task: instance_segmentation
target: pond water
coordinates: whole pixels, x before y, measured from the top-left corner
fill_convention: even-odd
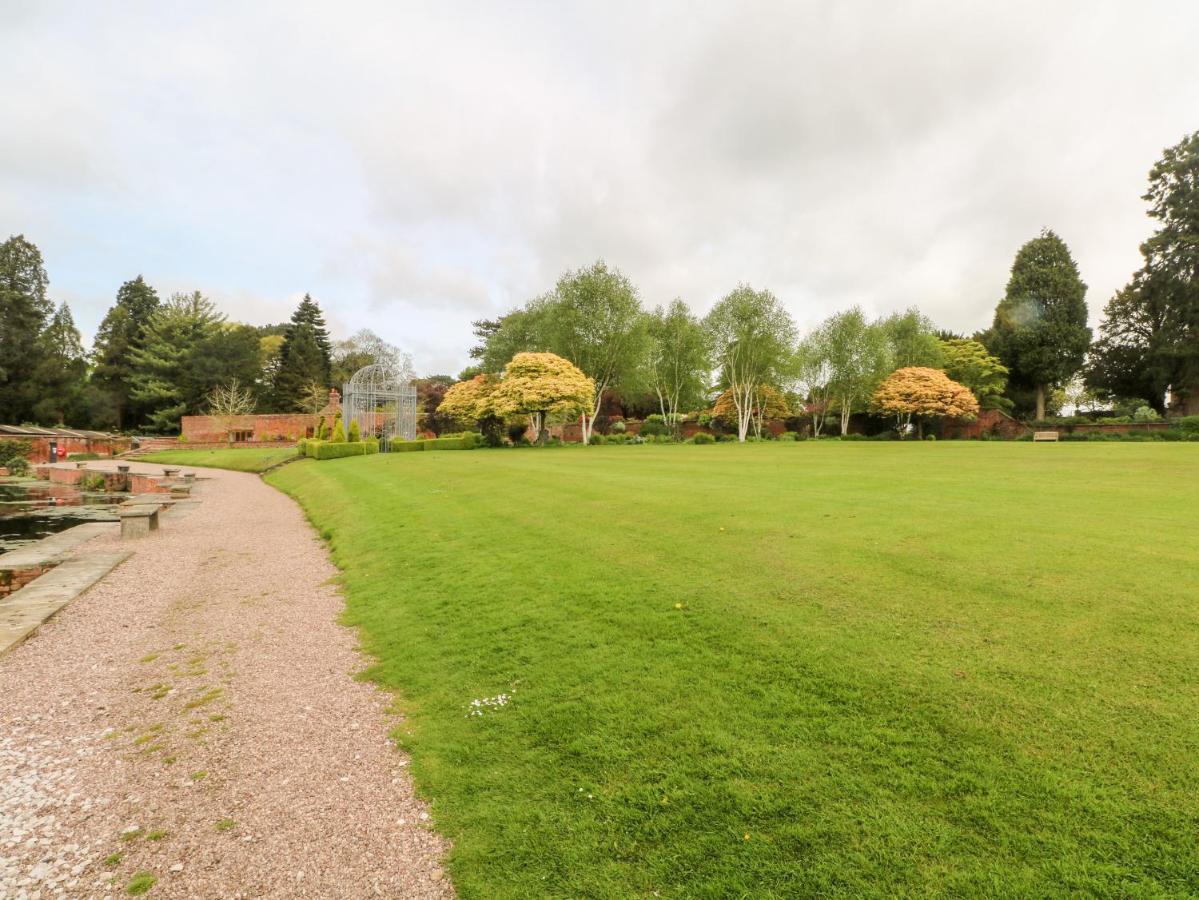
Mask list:
[[[15,480],[0,480],[0,554],[83,522],[96,521],[117,521],[116,508],[126,495],[84,493],[77,486],[56,484],[43,481]]]

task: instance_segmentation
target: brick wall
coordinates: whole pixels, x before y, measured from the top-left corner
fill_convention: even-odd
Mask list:
[[[61,459],[65,448],[66,454],[83,453],[93,453],[102,456],[115,456],[129,449],[131,445],[131,438],[113,437],[107,439],[39,436],[14,436],[0,436],[0,440],[27,440],[32,442],[32,451],[27,458],[31,464],[50,462],[50,443],[54,442]]]
[[[977,418],[972,421],[948,419],[942,423],[942,435],[946,438],[955,439],[978,439],[985,433],[1003,439],[1015,439],[1030,432],[1030,428],[1000,410],[992,409],[981,409]]]
[[[313,436],[319,417],[311,414],[296,413],[292,414],[259,414],[229,417],[197,416],[183,416],[181,422],[181,434],[187,444],[217,443],[226,445],[234,432],[249,432],[251,443],[293,441]]]

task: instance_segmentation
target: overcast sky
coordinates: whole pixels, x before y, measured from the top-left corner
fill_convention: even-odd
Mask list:
[[[942,327],[968,332],[988,324],[1017,247],[1047,225],[1068,241],[1088,285],[1092,317],[1138,265],[1137,245],[1151,229],[1141,200],[1148,171],[1163,149],[1199,127],[1199,2],[1060,2],[594,3],[59,3],[0,1],[0,237],[24,232],[44,253],[55,300],[68,300],[88,341],[121,282],[140,273],[162,293],[199,288],[235,319],[259,324],[285,320],[305,290],[319,299],[336,336],[367,326],[412,353],[418,372],[456,372],[467,363],[471,319],[494,316],[548,289],[562,272],[604,258],[632,278],[649,307],[680,296],[701,314],[740,281],[774,290],[804,327],[855,303],[877,315],[916,304]]]

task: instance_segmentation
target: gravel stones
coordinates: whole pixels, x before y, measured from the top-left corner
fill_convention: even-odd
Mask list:
[[[336,623],[342,600],[327,582],[337,572],[296,505],[251,474],[205,470],[195,489],[201,503],[185,515],[164,514],[161,530],[137,542],[136,554],[0,661],[0,898],[121,896],[136,872],[155,876],[151,897],[332,896],[449,897],[453,892],[439,865],[447,844],[432,828],[431,811],[414,797],[406,760],[385,736],[398,722],[385,711],[391,697],[351,676],[365,665],[352,633]],[[116,537],[99,537],[86,550],[117,548]],[[134,463],[134,470],[158,472],[158,467]]]

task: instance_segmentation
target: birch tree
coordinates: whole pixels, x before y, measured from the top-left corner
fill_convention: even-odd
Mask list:
[[[881,327],[868,322],[860,308],[854,307],[830,318],[822,328],[830,369],[832,398],[838,405],[840,416],[840,434],[847,434],[852,413],[860,409],[864,410],[868,399],[891,368],[886,335]]]
[[[814,438],[820,436],[826,416],[831,405],[833,381],[826,338],[822,328],[810,334],[801,341],[796,351],[792,368],[795,375],[796,386],[801,395],[806,398],[808,411],[811,418]]]
[[[666,308],[658,307],[648,318],[649,343],[648,366],[649,378],[664,419],[672,429],[676,429],[681,405],[685,403],[698,402],[705,391],[707,378],[711,368],[711,358],[709,337],[702,324],[681,299],[676,299]]]
[[[546,348],[571,362],[594,382],[594,397],[582,415],[583,440],[589,444],[596,417],[599,413],[604,391],[634,382],[644,367],[648,339],[647,324],[636,289],[620,271],[599,261],[590,267],[565,274],[558,282],[553,296],[529,308],[538,316]]]
[[[793,355],[796,331],[792,318],[774,295],[768,290],[756,291],[743,283],[716,304],[704,321],[712,342],[714,361],[720,368],[731,393],[737,421],[738,440],[744,443],[757,407],[759,385],[778,383]]]

